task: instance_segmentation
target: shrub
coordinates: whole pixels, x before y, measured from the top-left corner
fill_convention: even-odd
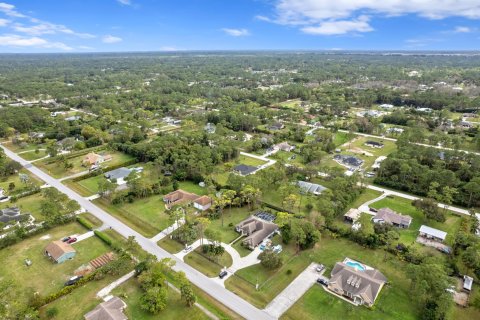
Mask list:
[[[51,319],[56,317],[58,314],[58,309],[56,307],[52,307],[46,310],[46,314],[47,318]]]
[[[89,230],[92,230],[93,228],[93,226],[89,221],[82,217],[77,216],[76,218],[79,223]]]
[[[289,268],[286,272],[287,275],[291,275],[292,274],[292,270],[290,269]]]

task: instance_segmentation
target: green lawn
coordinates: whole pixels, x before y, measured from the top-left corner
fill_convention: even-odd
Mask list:
[[[399,241],[405,244],[415,244],[415,240],[418,235],[418,230],[422,224],[444,231],[448,233],[446,241],[447,243],[452,244],[456,233],[459,229],[461,218],[458,216],[453,214],[449,211],[447,211],[447,218],[445,222],[439,222],[426,219],[422,212],[417,209],[411,204],[411,200],[405,199],[399,197],[389,198],[388,197],[369,205],[374,208],[378,209],[386,207],[402,214],[411,216],[413,219],[409,229],[399,229],[401,236]]]
[[[90,213],[86,212],[77,216],[77,217],[81,217],[85,219],[92,224],[94,228],[97,228],[103,225],[103,222],[99,219],[97,218],[93,215]]]
[[[232,246],[240,255],[242,257],[244,257],[252,253],[252,250],[251,250],[247,248],[242,245],[242,239],[237,240]]]
[[[333,141],[336,147],[338,147],[344,144],[350,140],[353,139],[354,135],[350,135],[349,133],[340,132],[336,132],[334,135],[334,139]]]
[[[56,178],[59,178],[72,175],[80,172],[87,171],[89,168],[82,165],[82,162],[86,155],[81,155],[67,160],[72,164],[73,168],[66,171],[62,163],[55,162],[49,163],[52,159],[47,159],[40,161],[35,164],[42,170]],[[104,150],[100,151],[97,151],[97,153],[102,154],[109,154],[112,156],[112,160],[103,163],[101,167],[114,166],[119,165],[133,159],[131,156],[117,151]]]
[[[259,166],[265,164],[266,164],[266,162],[262,160],[243,155],[239,155],[235,162],[237,164],[242,164],[252,166]]]
[[[367,152],[373,154],[373,156],[368,156],[357,153],[349,152],[347,150],[346,154],[354,155],[360,158],[365,161],[362,167],[368,170],[374,163],[376,159],[380,156],[387,156],[396,150],[396,146],[395,142],[390,141],[379,138],[374,138],[358,136],[355,139],[347,148],[356,149],[362,150]],[[379,142],[384,144],[384,148],[374,148],[364,145],[368,141],[372,141]]]
[[[20,209],[22,213],[30,213],[38,221],[42,221],[45,219],[41,213],[40,207],[40,203],[43,198],[40,192],[29,196],[20,198],[14,203],[8,202],[0,203],[0,210],[9,207],[16,206]]]
[[[200,253],[202,249],[199,247],[184,257],[184,261],[189,265],[196,269],[204,274],[209,277],[215,277],[219,274],[223,267],[230,267],[233,262],[232,258],[229,253],[225,252],[223,254],[218,260],[218,262],[214,262],[209,260],[205,256]]]
[[[45,150],[39,150],[39,151],[37,154],[34,149],[31,151],[19,154],[19,156],[26,160],[30,161],[45,157],[47,154]]]
[[[15,281],[21,288],[31,288],[43,295],[49,294],[62,288],[65,281],[72,276],[75,269],[110,250],[104,243],[95,237],[89,238],[73,245],[77,252],[76,256],[72,259],[61,264],[56,264],[43,255],[45,247],[53,240],[57,240],[68,235],[86,233],[85,229],[77,223],[72,223],[67,225],[54,228],[42,234],[26,239],[15,245],[5,248],[0,251],[0,259],[5,267],[0,269],[0,277],[11,279]],[[26,258],[32,260],[32,265],[28,267],[23,263]],[[41,237],[49,235],[49,239],[41,239]]]
[[[366,188],[362,193],[350,206],[352,208],[357,208],[366,202],[374,199],[382,195],[382,193],[378,191]]]
[[[20,181],[19,174],[15,174],[10,176],[1,178],[0,181],[0,188],[4,189],[4,190],[7,194],[14,195],[18,193],[22,193],[25,188],[25,184],[24,183]],[[19,172],[23,174],[27,174],[30,178],[30,184],[36,185],[37,186],[41,184],[37,177],[33,175],[24,169],[21,169]],[[9,185],[13,182],[16,188],[11,191],[7,191],[9,190]]]
[[[171,239],[168,236],[157,242],[158,245],[162,248],[170,253],[174,254],[179,252],[185,248],[184,245],[179,242],[175,240]]]
[[[142,199],[137,199],[132,203],[127,203],[116,205],[110,204],[107,200],[99,198],[92,202],[108,212],[121,220],[128,225],[147,237],[152,237],[170,225],[169,216],[165,212],[165,208],[162,195],[155,195]]]
[[[43,145],[39,144],[39,145],[32,143],[26,143],[26,144],[23,148],[18,144],[14,144],[11,141],[3,143],[4,146],[10,150],[16,153],[24,151],[33,150],[37,149],[35,148],[40,148],[44,147]]]
[[[206,195],[207,193],[207,189],[203,187],[201,187],[196,183],[189,181],[181,181],[183,182],[179,182],[179,189],[181,189],[188,192],[194,193],[198,195]]]

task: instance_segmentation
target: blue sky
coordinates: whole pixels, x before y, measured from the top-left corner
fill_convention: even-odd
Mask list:
[[[225,0],[22,0],[16,1],[0,0],[0,52],[64,52],[131,51],[206,50],[447,50],[478,50],[480,41],[480,0],[442,0],[442,5],[438,4],[439,0]]]

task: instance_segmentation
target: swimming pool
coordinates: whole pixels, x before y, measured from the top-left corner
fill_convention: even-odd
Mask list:
[[[364,266],[357,262],[347,261],[346,264],[347,265],[356,269],[360,271],[364,271],[366,270]]]

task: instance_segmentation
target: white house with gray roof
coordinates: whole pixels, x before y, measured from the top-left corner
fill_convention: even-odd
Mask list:
[[[422,225],[419,230],[419,235],[422,237],[440,242],[441,242],[445,241],[447,234],[446,232],[433,228],[423,225]]]
[[[318,184],[302,181],[298,181],[297,184],[304,192],[309,193],[316,195],[320,195],[326,188],[323,186]]]

